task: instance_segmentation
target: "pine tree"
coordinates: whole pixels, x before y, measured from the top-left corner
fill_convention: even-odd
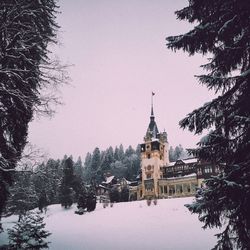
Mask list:
[[[86,204],[88,213],[89,212],[94,211],[96,207],[96,202],[95,187],[90,187],[87,194],[87,202]]]
[[[73,184],[75,177],[74,175],[73,162],[71,158],[67,158],[64,163],[64,167],[63,172],[64,173],[60,189],[61,190],[60,195],[60,201],[62,206],[66,208],[70,207],[73,203],[74,199],[73,188]]]
[[[75,164],[74,163],[74,168],[76,176],[81,180],[83,179],[83,169],[81,157],[79,156]]]
[[[10,195],[7,204],[6,209],[8,213],[13,214],[17,214],[19,217],[20,221],[21,217],[25,215],[28,211],[37,207],[38,199],[35,189],[31,182],[31,172],[27,172],[23,171],[25,172],[20,172],[15,174],[15,182],[10,189]]]
[[[96,183],[100,183],[101,182],[101,178],[102,174],[100,170],[101,164],[101,153],[98,147],[96,148],[95,148],[93,152],[92,159],[90,166],[90,182]]]
[[[31,250],[48,248],[49,241],[48,243],[45,239],[52,233],[50,233],[44,229],[45,227],[45,223],[43,222],[43,218],[37,213],[35,213],[29,212],[26,216],[22,217],[20,221],[16,223],[12,229],[8,229],[9,238],[10,242],[10,249],[20,249]]]
[[[38,201],[38,207],[41,212],[43,212],[44,209],[46,213],[48,202],[46,192],[44,190],[40,193]]]
[[[73,189],[69,186],[64,185],[64,183],[62,183],[60,197],[60,202],[62,207],[66,208],[66,209],[71,207],[74,201],[74,198]]]
[[[85,210],[86,208],[87,210],[87,191],[84,185],[82,185],[81,190],[81,192],[79,194],[77,204],[77,208],[79,209],[80,213],[80,214],[84,212]]]
[[[176,161],[174,150],[172,146],[170,146],[169,153],[169,158],[170,162],[172,162]]]
[[[199,142],[199,148],[189,151],[201,159],[225,166],[224,170],[219,176],[208,179],[206,185],[198,196],[195,203],[188,206],[191,212],[199,214],[200,221],[204,222],[204,228],[213,227],[221,227],[225,221],[222,232],[217,235],[218,241],[215,249],[250,249],[250,142],[250,34],[250,0],[212,0],[208,1],[202,0],[189,0],[189,6],[176,12],[178,18],[197,24],[194,28],[186,34],[167,38],[168,42],[167,46],[173,50],[182,49],[192,55],[199,53],[210,56],[208,63],[202,66],[209,73],[198,76],[199,82],[219,94],[216,98],[190,113],[180,123],[180,127],[188,129],[196,134],[200,134],[204,129],[211,129],[210,133]]]

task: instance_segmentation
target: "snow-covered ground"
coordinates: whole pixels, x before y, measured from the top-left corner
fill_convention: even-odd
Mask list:
[[[147,206],[146,201],[140,201],[115,204],[114,207],[108,207],[104,209],[101,204],[97,204],[97,207],[95,211],[81,215],[74,214],[75,206],[67,210],[63,209],[60,205],[55,205],[49,206],[47,213],[45,217],[46,227],[52,234],[49,239],[51,242],[50,249],[57,250],[103,250],[107,249],[122,250],[156,250],[167,249],[176,250],[180,249],[191,250],[203,250],[210,249],[215,245],[216,239],[214,235],[219,231],[213,230],[204,230],[201,228],[202,224],[198,220],[196,215],[191,215],[189,211],[183,205],[191,202],[193,198],[185,198],[158,200],[158,205]],[[2,220],[4,228],[10,227],[15,219],[16,221],[16,215]],[[0,234],[0,242],[3,244],[6,240],[6,233]]]

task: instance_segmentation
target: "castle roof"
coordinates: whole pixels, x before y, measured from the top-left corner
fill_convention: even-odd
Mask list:
[[[153,108],[153,101],[151,104],[151,111],[150,122],[148,126],[147,133],[148,135],[149,133],[152,137],[153,138],[157,138],[157,136],[159,133],[159,131],[157,125],[155,121],[155,118]]]

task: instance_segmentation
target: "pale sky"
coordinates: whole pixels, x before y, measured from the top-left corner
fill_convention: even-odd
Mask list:
[[[44,118],[36,119],[30,124],[29,141],[49,153],[51,157],[62,158],[64,154],[85,158],[86,152],[92,152],[94,148],[98,147],[103,150],[110,146],[114,147],[122,143],[126,147],[131,144],[134,148],[138,143],[142,143],[149,123],[151,99],[151,91],[155,92],[154,105],[154,110],[158,128],[161,132],[165,129],[168,134],[169,145],[175,146],[181,143],[185,148],[195,146],[198,140],[191,132],[180,129],[178,123],[188,113],[213,98],[213,93],[208,92],[205,86],[200,86],[194,76],[203,72],[199,66],[207,61],[199,55],[191,57],[181,51],[175,53],[167,48],[165,38],[172,35],[181,34],[190,30],[192,26],[186,22],[177,20],[174,11],[187,6],[187,1],[181,0],[125,0],[60,0],[59,4],[61,13],[56,20],[61,27],[59,34],[60,47],[54,47],[54,53],[65,63],[75,64],[69,71],[69,75],[72,79],[71,86],[63,86],[60,90],[64,105],[57,107],[57,112],[52,119]]]

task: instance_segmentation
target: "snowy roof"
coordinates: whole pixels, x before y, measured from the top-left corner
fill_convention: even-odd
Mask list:
[[[171,162],[166,166],[169,167],[167,166],[171,167],[169,166],[174,166],[176,162]]]
[[[156,141],[160,141],[159,140],[158,138],[152,138],[152,142]]]
[[[197,163],[198,162],[198,158],[187,158],[189,159],[184,159],[178,160],[174,162],[170,162],[167,166],[168,167],[175,166],[178,161],[182,161],[184,164],[188,164]]]
[[[196,173],[192,173],[192,174],[185,175],[176,177],[165,178],[169,180],[177,179],[190,178],[195,177],[196,179],[197,174]]]
[[[107,177],[105,182],[102,183],[108,184],[111,183],[115,176],[111,176]]]
[[[131,184],[131,181],[129,181],[124,178],[126,182],[128,185]]]
[[[104,189],[106,189],[108,188],[102,185],[97,186]]]
[[[182,161],[186,164],[197,163],[198,162],[198,158],[190,158],[188,159],[183,159]]]

